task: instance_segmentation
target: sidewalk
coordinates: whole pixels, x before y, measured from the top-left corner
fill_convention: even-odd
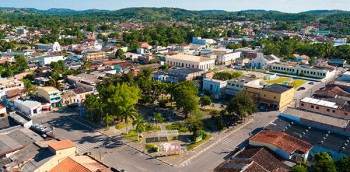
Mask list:
[[[153,157],[158,160],[169,165],[174,166],[182,166],[192,159],[196,157],[213,146],[217,144],[223,139],[227,138],[229,136],[233,133],[242,128],[253,121],[253,119],[252,118],[245,120],[245,123],[243,123],[237,126],[236,127],[222,132],[210,133],[212,137],[206,142],[205,142],[197,147],[193,150],[189,151],[182,149],[180,155],[164,156],[155,157],[153,154],[153,156],[144,151],[144,147],[145,143],[143,141],[141,144],[139,143],[132,142],[124,138],[123,139],[124,144],[133,148],[139,151],[140,152]]]

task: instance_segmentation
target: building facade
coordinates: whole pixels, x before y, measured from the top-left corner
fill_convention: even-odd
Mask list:
[[[199,44],[201,45],[212,44],[216,42],[212,39],[206,39],[199,37],[193,37],[192,40],[193,45],[194,44]]]
[[[52,61],[53,62],[57,62],[61,60],[64,60],[64,57],[62,56],[47,56],[45,57],[40,57],[39,60],[39,65],[41,66],[50,65]]]
[[[205,71],[215,67],[215,59],[212,59],[198,56],[186,55],[175,55],[173,56],[167,56],[166,59],[166,63],[171,66],[181,67],[186,68],[194,68],[201,69]]]
[[[227,86],[227,81],[225,81],[214,79],[204,79],[203,82],[203,90],[205,90],[211,92],[211,97],[218,99],[223,97],[225,92],[226,84]]]
[[[41,87],[37,89],[37,96],[43,98],[50,103],[52,107],[59,107],[61,104],[61,94],[59,90],[53,87]]]
[[[34,100],[22,100],[18,99],[14,101],[14,106],[19,109],[19,110],[25,114],[30,116],[42,113],[42,105],[41,103]]]
[[[61,51],[61,47],[59,43],[57,42],[56,42],[52,44],[36,44],[35,47],[36,50],[43,50],[57,52],[57,51]]]
[[[269,67],[270,71],[278,72],[280,73],[284,73],[292,75],[304,76],[309,77],[322,79],[323,78],[327,78],[331,76],[335,75],[335,70],[325,67],[314,66],[304,65],[300,65],[293,63],[272,63],[274,64],[270,64]]]
[[[96,52],[88,52],[82,53],[83,55],[83,59],[86,60],[93,60],[104,59],[106,57],[106,53],[102,51],[98,51]]]
[[[274,85],[265,86],[245,85],[244,87],[244,91],[248,94],[258,103],[266,106],[269,108],[276,109],[280,109],[284,108],[288,105],[293,101],[294,93],[295,92],[293,87],[276,84],[272,84]]]
[[[299,108],[305,110],[323,114],[326,115],[337,117],[339,118],[350,119],[350,106],[347,102],[346,100],[340,98],[336,99],[338,98],[329,99],[329,101],[320,99],[310,98],[311,97],[306,97],[299,101]],[[334,101],[330,101],[331,100],[336,100]]]
[[[227,65],[232,64],[234,63],[236,59],[240,58],[241,54],[241,52],[233,52],[231,53],[224,54],[220,55],[216,55],[218,56],[217,59],[217,64],[223,65]]]
[[[261,53],[257,53],[257,57],[251,60],[248,64],[250,67],[258,69],[267,69],[269,64],[276,63],[274,62],[279,62],[280,60],[279,58],[273,55],[265,56]]]
[[[260,84],[260,79],[254,78],[246,77],[242,76],[244,77],[241,77],[233,79],[227,81],[226,92],[227,95],[235,96],[240,92],[244,90],[244,86],[246,85],[259,86]]]

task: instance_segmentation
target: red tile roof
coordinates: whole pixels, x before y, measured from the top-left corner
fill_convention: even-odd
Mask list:
[[[74,160],[69,157],[67,158],[57,165],[52,169],[51,168],[50,172],[92,172],[86,168],[78,163],[74,161]]]
[[[221,164],[213,170],[216,172],[239,172],[243,171],[245,172],[249,172],[254,171],[252,172],[268,171],[272,171],[280,169],[282,166],[282,158],[278,156],[278,155],[264,147],[252,147],[250,146],[237,153],[235,156]]]
[[[74,147],[76,146],[75,143],[71,142],[73,141],[67,140],[63,140],[61,141],[53,142],[48,145],[48,146],[57,151],[58,150],[60,150]]]
[[[251,138],[249,139],[252,141],[270,144],[275,146],[289,153],[292,153],[297,150],[306,153],[312,148],[311,144],[299,139],[285,133],[272,130],[264,130],[262,131]]]

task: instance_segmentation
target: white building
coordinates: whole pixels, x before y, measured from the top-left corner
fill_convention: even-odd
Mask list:
[[[302,76],[316,78],[327,78],[333,76],[334,76],[336,71],[332,69],[327,67],[313,66],[305,65],[301,65],[293,63],[274,63],[269,65],[269,70],[271,71],[293,75],[297,75]]]
[[[57,51],[61,51],[61,47],[59,43],[57,42],[56,42],[52,44],[37,44],[35,45],[35,49],[41,49],[43,50],[56,52]]]
[[[16,89],[23,89],[24,87],[24,83],[22,81],[18,81],[16,78],[10,79],[4,78],[0,78],[0,97],[2,98],[6,95],[6,91],[8,91]]]
[[[174,66],[188,68],[194,68],[201,69],[206,71],[212,68],[214,68],[215,64],[215,59],[212,59],[198,56],[188,55],[175,55],[173,56],[167,56],[166,59],[166,63],[171,66]]]
[[[43,57],[40,57],[39,60],[39,65],[43,66],[51,64],[51,62],[57,62],[61,60],[64,60],[64,57],[62,56],[47,56]]]
[[[31,116],[34,115],[42,113],[42,104],[39,102],[32,100],[27,100],[23,101],[23,100],[18,99],[14,101],[14,106],[20,110],[21,112]]]
[[[223,54],[216,55],[218,56],[217,59],[217,64],[223,64],[225,65],[234,63],[235,60],[239,58],[240,58],[241,54],[241,52],[231,52],[233,53]]]
[[[280,62],[280,59],[274,55],[269,55],[265,56],[261,53],[258,53],[256,58],[255,58],[249,62],[249,64],[252,68],[261,69],[267,69],[269,64],[273,63]]]
[[[203,45],[212,44],[216,42],[212,39],[206,39],[199,37],[194,37],[192,39],[192,43],[194,44],[198,44]]]
[[[237,92],[243,91],[244,86],[259,86],[260,84],[260,79],[256,78],[254,78],[242,76],[242,77],[237,78],[233,79],[227,81],[226,92],[226,94],[230,95],[235,96],[239,93]]]
[[[224,96],[226,85],[227,85],[227,81],[225,81],[214,79],[204,79],[203,82],[203,90],[207,90],[207,91],[211,92],[211,96],[217,99],[222,98],[223,94]]]

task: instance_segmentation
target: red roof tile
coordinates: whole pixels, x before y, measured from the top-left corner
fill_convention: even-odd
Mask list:
[[[276,146],[289,153],[293,153],[294,151],[298,150],[304,153],[308,152],[312,147],[312,145],[311,144],[299,139],[285,133],[272,130],[264,130],[262,131],[251,138],[249,139],[256,142],[260,142],[265,143]]]
[[[63,140],[61,141],[53,142],[48,145],[50,147],[55,150],[60,150],[69,148],[77,146],[73,142],[69,140]]]
[[[86,168],[73,160],[69,157],[67,158],[57,165],[52,169],[51,168],[50,172],[92,172]]]

